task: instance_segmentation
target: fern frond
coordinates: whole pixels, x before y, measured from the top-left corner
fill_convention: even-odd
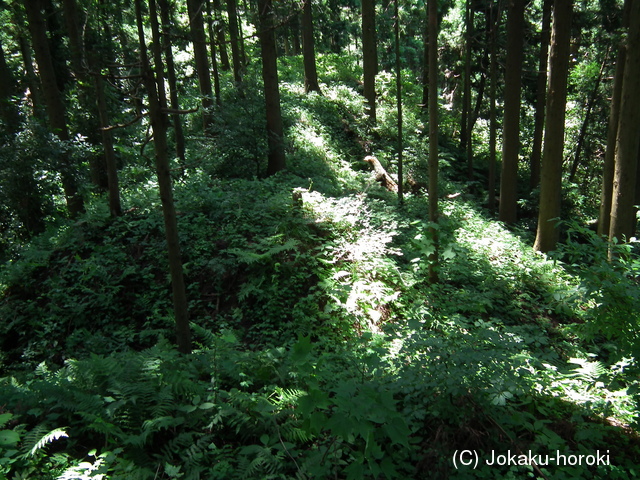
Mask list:
[[[48,444],[52,442],[61,438],[68,437],[68,435],[63,428],[57,428],[42,436],[33,446],[28,453],[29,456],[34,456]]]

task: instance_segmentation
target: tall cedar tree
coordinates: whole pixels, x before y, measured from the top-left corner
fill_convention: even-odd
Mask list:
[[[542,28],[540,34],[540,46],[538,60],[538,68],[536,84],[536,93],[534,123],[534,131],[530,164],[530,188],[533,189],[537,187],[540,181],[540,165],[542,150],[546,101],[547,75],[548,56],[551,27],[551,8],[554,0],[544,0],[543,7]]]
[[[41,84],[49,125],[54,134],[62,141],[69,141],[70,138],[66,120],[66,114],[64,101],[59,85],[64,86],[64,81],[58,78],[53,62],[54,57],[49,46],[46,26],[42,12],[43,6],[41,0],[29,0],[24,2],[27,16]],[[68,210],[71,216],[76,216],[84,211],[84,201],[78,190],[77,182],[75,177],[77,167],[73,163],[70,154],[62,153],[60,164],[60,172]]]
[[[243,64],[240,46],[240,35],[238,26],[237,9],[237,0],[227,0],[227,10],[229,25],[230,44],[231,44],[234,80],[237,87],[241,87],[242,81],[242,76]]]
[[[626,56],[623,78],[618,130],[616,142],[615,169],[614,177],[609,238],[619,240],[628,239],[635,234],[635,213],[634,204],[638,163],[640,140],[639,130],[640,120],[640,1],[634,0],[632,4],[630,13],[629,32],[627,37]]]
[[[320,93],[320,87],[318,81],[315,54],[314,35],[312,9],[312,0],[304,0],[303,11],[303,52],[304,74],[304,84],[306,93],[313,91]]]
[[[13,75],[6,61],[0,38],[0,118],[3,128],[0,134],[8,133],[13,134],[19,130],[20,122],[20,117],[18,108],[14,101],[14,97],[18,95],[18,89]]]
[[[161,35],[165,60],[171,108],[177,111],[180,110],[180,104],[178,96],[178,83],[171,44],[171,32],[174,21],[172,17],[172,10],[168,0],[157,0],[157,5],[159,8],[162,28]],[[172,121],[174,130],[176,154],[183,166],[186,161],[186,148],[184,132],[182,126],[181,115],[177,113],[172,115]]]
[[[172,288],[172,295],[176,325],[177,346],[180,352],[187,354],[191,352],[191,339],[188,315],[188,307],[179,242],[177,219],[173,197],[167,139],[168,117],[166,113],[166,100],[162,70],[162,62],[161,45],[157,20],[155,0],[149,0],[149,6],[154,48],[154,60],[156,64],[155,76],[151,69],[145,43],[144,30],[141,7],[141,0],[135,0],[136,19],[140,48],[140,59],[143,80],[147,91],[149,104],[149,116],[153,133],[155,156],[155,163],[164,221]]]
[[[217,47],[220,57],[220,66],[222,70],[227,71],[230,69],[229,59],[226,46],[227,42],[225,36],[225,24],[224,20],[220,14],[222,8],[219,0],[213,0],[213,10],[215,26],[216,27]]]
[[[505,81],[503,132],[502,165],[500,187],[499,219],[506,223],[514,223],[517,219],[517,186],[520,143],[520,117],[521,83],[523,48],[523,35],[525,0],[509,0],[507,16],[507,51]]]
[[[461,149],[466,151],[467,147],[468,135],[467,125],[471,101],[471,41],[472,33],[471,0],[466,0],[465,5],[464,18],[465,22],[465,36],[464,34],[465,50],[463,84],[463,92],[462,107],[460,129],[460,145]]]
[[[613,181],[615,169],[615,149],[618,130],[623,77],[626,59],[626,45],[624,41],[620,41],[617,54],[613,88],[608,124],[607,142],[603,167],[601,197],[600,209],[598,223],[598,234],[609,236],[613,187]],[[625,0],[622,21],[622,30],[625,31],[629,28],[629,17],[631,9],[632,0]]]
[[[268,141],[268,158],[267,175],[272,175],[284,169],[286,165],[283,136],[283,124],[281,112],[277,63],[277,58],[274,15],[271,0],[258,0],[259,18],[259,25],[262,65],[262,74],[264,85],[264,92],[266,107],[266,117]]]
[[[490,11],[489,20],[491,24],[490,29],[490,73],[489,71],[490,82],[489,103],[490,101],[489,114],[490,117],[489,122],[490,126],[489,139],[489,163],[488,186],[488,201],[487,206],[491,212],[495,211],[496,205],[496,148],[497,126],[496,104],[497,76],[497,31],[499,26],[502,13],[499,5],[492,2]]]
[[[214,22],[214,17],[212,13],[211,4],[210,0],[205,0],[207,12],[207,23],[210,42],[210,53],[213,77],[213,85],[216,105],[221,106],[221,99],[220,82],[218,64],[216,53],[217,50],[215,29]]]
[[[437,43],[438,29],[438,19],[437,0],[428,0],[429,58],[429,165],[429,181],[428,192],[430,229],[429,230],[435,248],[429,259],[429,283],[437,283],[439,279],[439,243],[437,225],[439,219],[438,198],[438,80],[438,47]]]
[[[362,8],[362,39],[363,61],[363,74],[364,96],[368,104],[368,114],[371,121],[375,124],[376,118],[376,102],[375,79],[378,72],[377,49],[375,18],[375,0],[362,0],[361,4]]]
[[[13,168],[3,173],[8,177],[5,181],[9,181],[15,189],[10,192],[3,192],[7,197],[8,202],[13,208],[22,225],[25,237],[30,237],[45,230],[42,196],[38,192],[38,187],[32,167],[19,163],[14,163]],[[0,43],[0,141],[6,134],[8,142],[20,130],[20,113],[14,98],[18,95],[19,90],[13,74],[6,61],[3,49]],[[13,195],[14,191],[18,195]]]
[[[398,173],[398,196],[399,204],[403,205],[404,200],[403,169],[403,134],[402,101],[402,77],[400,51],[400,25],[398,0],[394,0],[394,11],[395,21],[394,25],[396,74],[396,93],[397,115],[397,139]]]
[[[204,26],[202,2],[197,0],[187,0],[187,4],[194,54],[195,66],[200,90],[203,120],[203,128],[205,132],[208,132],[212,122],[211,109],[213,106],[213,90],[209,71],[209,67],[206,36]]]
[[[549,68],[549,82],[547,98],[546,115],[543,154],[541,167],[540,200],[537,233],[534,247],[535,251],[548,252],[554,249],[558,240],[559,233],[554,220],[560,216],[561,202],[561,190],[565,121],[567,82],[570,52],[571,24],[573,2],[568,0],[555,0],[553,11],[553,24]]]

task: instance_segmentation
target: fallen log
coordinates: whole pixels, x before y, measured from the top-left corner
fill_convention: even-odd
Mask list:
[[[379,182],[383,187],[392,192],[397,193],[398,189],[398,186],[394,179],[389,175],[376,157],[372,156],[365,156],[364,161],[370,164],[374,168],[375,180]]]

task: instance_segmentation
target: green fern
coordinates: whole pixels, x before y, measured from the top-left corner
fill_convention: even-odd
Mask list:
[[[61,438],[67,438],[69,436],[63,428],[56,428],[41,436],[41,432],[47,428],[42,425],[40,425],[25,436],[24,447],[25,451],[34,439],[40,437],[31,447],[26,455],[30,456],[34,456],[43,450],[46,445]]]

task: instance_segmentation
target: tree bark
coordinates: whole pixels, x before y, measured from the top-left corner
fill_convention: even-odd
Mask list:
[[[178,84],[175,69],[175,65],[171,45],[171,38],[170,34],[173,21],[168,0],[157,0],[157,5],[160,11],[160,17],[162,26],[161,33],[162,42],[165,59],[167,75],[167,80],[169,87],[169,95],[172,110],[180,111],[180,105],[178,93]],[[181,115],[175,113],[172,117],[176,148],[176,154],[183,166],[186,161],[186,147]]]
[[[637,132],[640,124],[640,1],[635,0],[632,4],[630,13],[629,32],[627,37],[626,60],[623,77],[619,121],[616,143],[615,168],[614,176],[609,239],[627,240],[634,235],[635,223],[634,215],[635,213],[634,204],[638,163],[638,151],[640,147],[640,137]]]
[[[375,80],[378,70],[376,39],[375,14],[375,0],[362,0],[362,39],[364,96],[368,104],[368,115],[372,123],[376,123],[376,101]]]
[[[553,25],[549,66],[549,87],[547,98],[544,144],[541,171],[541,186],[539,212],[536,238],[534,246],[535,251],[548,252],[554,249],[558,240],[558,232],[554,220],[560,216],[562,171],[564,140],[567,84],[570,50],[571,30],[571,22],[573,2],[566,0],[555,0],[553,12]]]
[[[210,42],[211,58],[213,74],[213,83],[215,102],[219,107],[221,104],[221,97],[219,73],[218,64],[216,54],[216,47],[215,34],[214,21],[211,8],[211,4],[209,0],[206,0],[207,15],[208,21],[207,23]]]
[[[489,163],[488,192],[488,201],[487,205],[489,210],[494,212],[496,207],[496,144],[497,130],[496,107],[497,61],[497,54],[496,49],[498,28],[502,14],[499,7],[492,3],[491,10],[490,52],[490,90],[489,94],[490,100],[490,114]]]
[[[599,235],[604,235],[608,237],[610,229],[611,210],[613,189],[613,182],[615,167],[615,148],[618,128],[623,76],[625,67],[626,57],[626,45],[622,40],[619,45],[616,61],[616,66],[608,124],[607,143],[603,168],[603,172],[599,218],[597,231]],[[625,0],[622,22],[622,27],[625,32],[629,27],[629,18],[632,2],[632,0]]]
[[[220,15],[221,9],[220,0],[213,0],[213,13],[216,24],[216,28],[215,28],[218,46],[217,50],[220,56],[220,68],[224,71],[230,70],[230,64],[226,46],[227,44],[224,31],[224,21]]]
[[[227,9],[229,25],[229,29],[232,57],[234,80],[236,82],[236,86],[240,88],[242,83],[242,78],[243,62],[241,58],[241,54],[239,42],[239,33],[237,11],[237,0],[227,0]]]
[[[608,50],[603,60],[592,91],[587,99],[586,112],[579,133],[573,162],[570,170],[569,183],[573,183],[579,166],[582,154],[582,151],[593,107],[596,101],[602,78],[605,68],[608,62],[609,57]]]
[[[0,117],[4,124],[6,133],[14,134],[19,130],[20,122],[19,110],[14,99],[18,92],[14,77],[6,62],[5,57],[0,38]]]
[[[312,9],[312,0],[304,0],[303,11],[303,52],[304,76],[305,94],[312,91],[321,92],[318,81],[315,54],[314,35]]]
[[[278,76],[276,43],[273,18],[272,4],[271,0],[258,0],[259,18],[260,22],[259,26],[262,64],[262,73],[266,106],[266,116],[269,154],[268,158],[267,175],[272,175],[284,169],[286,165],[284,146],[283,127],[281,112]]]
[[[398,172],[398,196],[399,204],[402,206],[404,202],[403,175],[403,135],[402,90],[402,78],[400,52],[399,13],[398,0],[394,0],[394,13],[395,17],[394,28],[395,44],[396,78],[396,95],[397,117],[397,150]]]
[[[436,227],[439,219],[438,200],[438,86],[438,60],[437,51],[438,21],[437,0],[428,0],[429,49],[429,182],[428,193],[430,226],[429,230],[431,238],[434,243],[434,250],[429,259],[429,283],[435,283],[439,282],[439,244],[438,231]]]
[[[167,140],[167,130],[168,118],[165,112],[166,106],[165,94],[163,87],[161,64],[156,66],[156,72],[155,79],[149,63],[144,36],[144,29],[141,10],[141,0],[135,0],[136,19],[140,46],[140,56],[143,79],[148,93],[149,101],[149,116],[153,132],[156,169],[164,220],[172,288],[172,292],[178,348],[181,353],[187,354],[191,353],[191,340],[188,313],[188,307],[179,242],[177,219],[173,198]],[[157,26],[153,27],[153,19],[156,15],[155,0],[149,0],[149,5],[154,41],[154,55],[155,59],[161,59],[160,42]]]
[[[470,115],[471,95],[471,39],[472,33],[471,8],[470,4],[471,0],[465,0],[465,7],[464,19],[465,27],[465,34],[464,38],[465,44],[464,72],[463,81],[463,96],[461,117],[460,130],[460,146],[461,150],[467,151],[468,133],[468,116]]]
[[[202,2],[195,0],[187,0],[187,6],[190,23],[196,71],[201,96],[203,127],[205,133],[209,131],[212,122],[211,109],[213,106],[213,92],[209,70],[209,66],[207,50],[207,43],[204,25],[202,7]]]
[[[514,223],[517,219],[517,188],[519,153],[520,149],[519,129],[520,121],[522,59],[523,55],[523,33],[525,0],[509,0],[507,22],[507,51],[505,81],[503,132],[502,161],[500,192],[499,219],[506,223]]]
[[[40,77],[42,90],[50,128],[59,139],[66,142],[70,139],[67,126],[65,107],[54,67],[47,37],[47,31],[42,12],[42,5],[40,0],[31,0],[24,3]],[[84,211],[84,201],[78,191],[78,187],[75,178],[75,167],[72,163],[69,155],[65,153],[62,157],[60,168],[61,177],[67,205],[70,214],[73,218]]]
[[[539,184],[540,180],[540,162],[542,150],[546,101],[547,71],[549,44],[550,40],[551,8],[554,0],[544,0],[543,5],[543,13],[539,55],[538,60],[538,69],[536,89],[535,117],[534,122],[534,132],[530,165],[530,187],[533,191]]]

